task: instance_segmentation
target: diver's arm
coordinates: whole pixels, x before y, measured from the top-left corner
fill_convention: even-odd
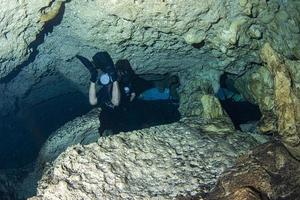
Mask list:
[[[113,84],[112,93],[112,97],[111,101],[114,106],[118,106],[119,105],[121,96],[119,86],[118,81],[114,81]]]
[[[94,82],[90,82],[89,93],[89,103],[92,105],[96,105],[97,103],[96,88],[96,83]]]

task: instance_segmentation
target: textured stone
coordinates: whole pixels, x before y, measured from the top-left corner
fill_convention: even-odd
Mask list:
[[[30,44],[36,40],[37,35],[41,32],[46,21],[40,21],[41,15],[41,11],[44,8],[51,8],[53,2],[48,0],[46,1],[41,0],[35,1],[29,1],[5,0],[1,0],[0,3],[1,12],[0,17],[0,65],[1,63],[0,72],[0,79],[6,76],[19,65],[27,60],[32,51]]]
[[[205,112],[201,115],[205,118],[209,119],[213,119],[222,117],[226,116],[219,101],[215,96],[211,95],[205,95],[201,97],[201,102],[203,106],[203,111]]]
[[[97,141],[99,135],[97,129],[100,125],[98,117],[101,110],[95,109],[85,115],[67,123],[52,134],[47,140],[40,151],[38,161],[40,165],[44,165],[46,162],[50,162],[54,160],[60,154],[65,151],[67,147],[71,146],[75,144],[86,144]]]
[[[247,155],[241,156],[235,165],[226,171],[220,178],[217,185],[212,192],[208,195],[206,199],[223,200],[238,200],[247,199],[251,200],[276,199],[296,199],[299,197],[300,179],[299,175],[300,163],[292,157],[282,144],[275,142],[269,142],[258,147]]]
[[[185,116],[194,116],[196,115],[208,118],[218,117],[225,116],[221,108],[218,100],[213,97],[214,91],[217,91],[219,86],[218,80],[221,73],[215,70],[203,70],[195,71],[189,70],[179,74],[181,83],[179,90],[180,100],[180,106],[179,111]],[[209,114],[214,108],[214,112]],[[190,78],[193,77],[193,79]]]
[[[245,74],[239,78],[235,79],[234,85],[238,90],[246,99],[252,103],[259,105],[260,110],[263,116],[260,120],[259,127],[260,131],[264,133],[275,131],[277,130],[276,124],[276,120],[274,108],[275,103],[274,100],[274,81],[269,71],[266,67],[260,66],[261,67],[256,67],[249,71]]]
[[[39,158],[51,161],[51,157],[44,156],[54,151],[62,152],[53,162],[44,169],[43,178],[39,181],[38,196],[30,199],[148,199],[172,199],[179,195],[202,193],[208,192],[214,185],[218,177],[227,167],[231,166],[237,156],[245,152],[261,142],[250,135],[234,131],[230,123],[219,120],[210,121],[198,118],[183,118],[180,122],[167,125],[158,126],[136,131],[123,133],[114,136],[102,137],[95,143],[84,145],[77,144],[69,147],[63,152],[59,144],[50,148],[45,148]],[[68,139],[73,134],[68,129],[67,124],[56,137],[65,142],[66,147],[71,144]],[[71,123],[84,124],[94,124],[93,120],[85,120],[89,118],[77,118]],[[80,131],[76,133],[77,137],[87,132],[83,129],[91,130],[94,125],[85,125]],[[46,145],[55,144],[53,136]],[[95,112],[89,116],[96,119]]]
[[[42,14],[40,17],[40,21],[45,23],[54,19],[59,13],[63,6],[63,1],[59,0],[61,1],[57,1],[52,4],[54,5],[49,8],[49,7],[45,9],[43,9]]]
[[[266,62],[268,68],[274,79],[274,99],[276,108],[275,112],[277,117],[277,130],[279,134],[282,138],[283,143],[290,149],[292,154],[300,160],[300,126],[299,128],[300,120],[300,98],[296,92],[296,85],[292,84],[293,80],[290,74],[289,68],[285,62],[283,57],[273,50],[271,46],[267,42],[264,46],[261,52],[262,59]]]

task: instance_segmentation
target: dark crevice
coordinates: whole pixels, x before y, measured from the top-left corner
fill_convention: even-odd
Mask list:
[[[135,100],[131,105],[127,107],[123,110],[112,116],[114,119],[117,115],[117,120],[114,121],[113,127],[109,127],[114,133],[131,131],[146,128],[153,126],[172,123],[178,121],[180,118],[180,114],[178,110],[178,105],[173,102],[169,100],[152,100],[148,101],[140,100]],[[112,118],[109,116],[105,115],[106,118]],[[101,122],[101,117],[100,120]]]
[[[205,43],[204,39],[203,41],[199,42],[201,43],[196,43],[192,44],[193,47],[198,49],[202,49],[200,48],[204,47]]]
[[[52,33],[54,27],[60,24],[63,18],[65,10],[65,7],[64,2],[61,7],[57,16],[53,19],[49,21],[43,26],[43,30],[36,36],[36,40],[31,43],[28,45],[28,49],[31,49],[32,51],[29,56],[27,60],[26,60],[22,63],[14,68],[9,74],[1,79],[0,80],[0,84],[3,83],[7,83],[9,82],[20,73],[22,69],[30,64],[34,61],[36,57],[39,53],[38,48],[38,46],[44,42],[45,37],[48,33]]]
[[[216,95],[219,99],[223,108],[229,116],[231,119],[236,129],[241,130],[240,125],[242,124],[251,123],[259,121],[262,115],[260,111],[259,106],[251,103],[244,98],[238,91],[234,86],[234,82],[233,80],[228,78],[228,74],[225,73],[221,76],[220,81],[220,88],[217,94]]]

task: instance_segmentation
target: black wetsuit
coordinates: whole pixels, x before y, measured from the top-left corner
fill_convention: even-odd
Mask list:
[[[131,111],[130,100],[131,93],[133,93],[133,90],[131,84],[127,84],[119,83],[120,90],[121,94],[121,100],[120,105],[116,107],[111,103],[112,95],[112,85],[103,86],[99,91],[97,95],[98,102],[102,110],[99,117],[100,123],[99,134],[102,135],[105,130],[112,130],[113,133],[117,133],[121,131],[127,131],[131,130],[132,124],[134,121],[130,115]]]
[[[100,106],[102,110],[99,116],[100,126],[99,130],[99,134],[102,135],[104,131],[104,130],[111,129],[114,133],[115,131],[113,129],[117,119],[118,119],[116,115],[117,111],[116,109],[111,102],[111,95],[112,97],[111,88],[113,86],[109,85],[108,86],[104,86],[98,91],[97,95],[98,103]]]

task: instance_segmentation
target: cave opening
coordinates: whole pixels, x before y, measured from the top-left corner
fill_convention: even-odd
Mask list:
[[[251,128],[246,129],[252,132],[255,128],[256,124],[260,119],[262,116],[258,105],[252,103],[243,97],[243,95],[238,92],[234,85],[234,80],[229,78],[229,74],[225,73],[221,75],[220,80],[220,87],[216,95],[219,99],[223,108],[231,119],[234,125],[237,130],[243,130],[243,126],[244,128],[248,123]]]

